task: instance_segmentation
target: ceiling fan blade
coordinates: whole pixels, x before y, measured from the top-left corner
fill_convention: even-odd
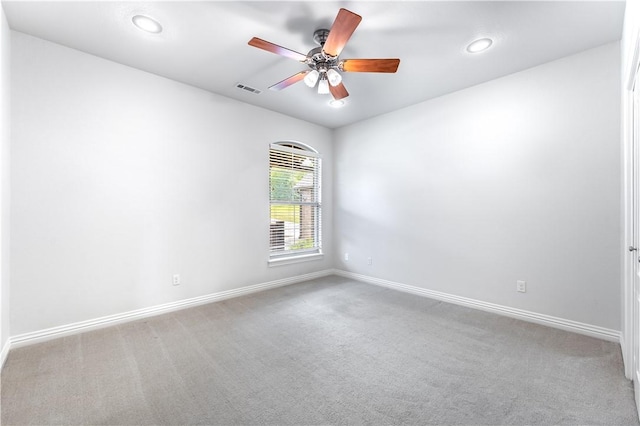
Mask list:
[[[345,98],[349,96],[349,94],[342,82],[338,86],[333,86],[329,85],[329,89],[331,93],[335,100],[339,100]]]
[[[247,43],[250,45],[282,56],[302,62],[305,62],[307,58],[304,54],[291,50],[275,44],[256,37],[254,37]]]
[[[302,80],[309,71],[302,71],[284,80],[269,87],[269,89],[275,91],[279,91],[288,87],[293,84],[298,82],[298,81]]]
[[[395,73],[397,70],[401,59],[347,59],[342,62],[341,69],[346,72],[366,72],[389,73]]]
[[[335,57],[339,56],[347,42],[361,21],[362,17],[348,10],[341,8],[329,32],[329,34],[323,46],[324,53],[330,56]]]

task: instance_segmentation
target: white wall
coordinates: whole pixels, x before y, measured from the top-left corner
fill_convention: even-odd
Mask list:
[[[202,295],[332,268],[331,161],[325,161],[323,226],[327,251],[323,260],[268,268],[268,143],[280,140],[296,140],[309,144],[330,160],[332,156],[331,131],[326,129],[19,33],[12,33],[13,134],[12,147],[12,258],[11,335],[15,335]],[[182,286],[173,287],[170,279],[175,272],[182,275]]]
[[[334,190],[335,262],[338,269],[428,289],[554,316],[616,330],[620,330],[620,173],[620,110],[619,43],[610,44],[337,130],[334,139]],[[527,280],[527,293],[516,293],[516,280]],[[373,264],[368,266],[365,258],[372,256]],[[350,253],[350,261],[344,261],[344,252]]]
[[[619,45],[611,44],[335,131],[333,151],[329,130],[18,33],[12,32],[12,250],[11,335],[19,334],[338,266],[362,274],[620,330],[620,248]],[[326,255],[325,260],[268,269],[266,262],[267,230],[267,143],[290,138],[313,145],[331,161],[325,161],[324,223]],[[516,279],[528,280],[528,293],[515,293]],[[335,217],[335,264],[331,251],[332,210]],[[171,287],[171,274],[181,273],[184,285]],[[342,253],[350,252],[350,262],[343,262]],[[337,178],[333,195],[331,177]]]
[[[0,350],[4,347],[10,334],[9,308],[10,298],[10,252],[9,248],[10,236],[9,220],[10,216],[10,130],[10,37],[11,33],[3,9],[0,3],[0,189],[1,193],[0,202]]]

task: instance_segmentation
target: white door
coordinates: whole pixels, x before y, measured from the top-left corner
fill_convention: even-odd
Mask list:
[[[640,252],[638,248],[640,244],[640,135],[640,79],[636,70],[636,76],[634,81],[632,105],[633,111],[632,135],[631,142],[631,163],[632,177],[631,181],[632,209],[632,234],[633,232],[632,244],[629,248],[633,258],[633,274],[632,278],[633,292],[633,320],[631,329],[633,345],[633,378],[636,407],[640,407]],[[640,417],[640,408],[638,408],[639,412]]]

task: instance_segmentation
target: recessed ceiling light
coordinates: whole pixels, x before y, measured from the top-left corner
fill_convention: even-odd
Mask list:
[[[489,38],[482,38],[477,40],[476,40],[469,44],[466,49],[469,53],[476,53],[481,52],[489,48],[493,43],[493,41]]]
[[[132,18],[132,23],[140,29],[152,33],[160,33],[162,30],[162,26],[158,22],[151,18],[143,15],[137,15]]]
[[[329,101],[329,105],[334,108],[340,108],[344,106],[345,104],[346,103],[342,100],[334,100],[336,99]]]

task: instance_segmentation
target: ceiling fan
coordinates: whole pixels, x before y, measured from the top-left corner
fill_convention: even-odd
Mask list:
[[[283,47],[256,37],[252,38],[247,44],[298,61],[307,65],[310,69],[295,74],[269,87],[269,89],[278,91],[284,89],[302,79],[308,87],[315,87],[317,82],[319,94],[330,94],[337,100],[350,96],[342,82],[341,72],[362,72],[395,73],[399,65],[400,59],[347,59],[341,60],[339,56],[351,36],[361,21],[362,17],[341,7],[330,30],[324,29],[319,29],[314,32],[313,39],[320,46],[309,51],[306,55]]]

